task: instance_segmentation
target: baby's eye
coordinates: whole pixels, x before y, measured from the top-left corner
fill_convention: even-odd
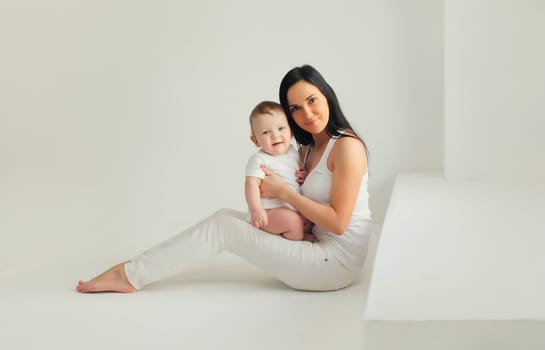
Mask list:
[[[286,127],[279,127],[278,130],[281,131],[286,129]]]
[[[264,131],[263,130],[262,135],[268,135],[269,133],[269,131]]]

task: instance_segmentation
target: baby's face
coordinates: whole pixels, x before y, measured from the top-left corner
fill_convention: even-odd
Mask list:
[[[263,151],[271,155],[284,155],[286,154],[291,143],[292,134],[288,122],[284,113],[277,111],[272,111],[271,114],[261,114],[252,118],[252,128],[253,134],[251,138],[256,146],[261,147]]]

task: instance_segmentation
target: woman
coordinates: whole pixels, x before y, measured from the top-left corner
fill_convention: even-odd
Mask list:
[[[301,188],[301,195],[291,188],[277,175],[264,168],[266,176],[261,185],[262,197],[285,200],[315,225],[312,230],[317,242],[293,241],[256,229],[246,222],[244,213],[228,209],[220,210],[197,224],[129,261],[116,265],[88,282],[79,281],[77,288],[78,292],[134,292],[148,284],[189,270],[225,249],[272,273],[281,281],[294,289],[320,291],[336,290],[350,285],[355,279],[365,260],[371,227],[367,187],[367,151],[364,143],[344,117],[334,92],[318,71],[307,64],[290,70],[284,77],[280,86],[280,101],[299,144],[307,175]]]

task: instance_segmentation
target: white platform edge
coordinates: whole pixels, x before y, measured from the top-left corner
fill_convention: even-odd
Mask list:
[[[373,289],[373,277],[371,277],[367,307],[365,311],[365,329],[366,349],[370,350],[379,349],[398,349],[400,344],[404,344],[403,349],[530,349],[545,349],[545,323],[542,317],[506,319],[490,319],[460,318],[448,319],[434,318],[429,320],[423,319],[396,318],[380,317],[378,310],[368,310],[373,307],[373,298],[378,297]],[[398,182],[407,177],[416,176],[428,176],[439,178],[443,181],[441,174],[399,174],[393,190],[390,205],[396,205],[396,198],[399,194]],[[389,207],[384,224],[380,240],[384,239],[383,234],[390,229],[390,222],[393,209]],[[375,267],[382,265],[379,241]],[[458,186],[465,186],[466,183],[457,181]],[[542,193],[542,186],[537,189]]]

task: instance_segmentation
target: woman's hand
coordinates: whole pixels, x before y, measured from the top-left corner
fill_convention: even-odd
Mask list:
[[[262,179],[260,187],[260,191],[261,197],[265,198],[269,198],[282,199],[284,193],[289,190],[289,187],[280,176],[271,171],[263,165],[260,165],[261,168],[265,174],[265,178]]]
[[[302,185],[304,182],[308,174],[308,173],[305,169],[299,168],[301,169],[297,170],[295,174],[297,183],[300,185]]]

